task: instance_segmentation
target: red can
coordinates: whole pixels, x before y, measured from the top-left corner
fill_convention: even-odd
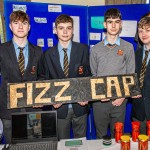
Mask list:
[[[136,142],[137,140],[138,142],[138,138],[140,130],[140,122],[138,122],[134,121],[133,123],[132,121],[132,141]]]
[[[122,136],[121,137],[121,150],[130,150],[130,136],[124,135]]]
[[[139,135],[138,138],[138,150],[148,150],[148,136],[146,135]]]
[[[147,131],[148,139],[150,142],[150,121],[147,121]]]
[[[115,125],[115,140],[117,143],[120,142],[122,134],[123,134],[123,123],[119,122],[116,122]]]

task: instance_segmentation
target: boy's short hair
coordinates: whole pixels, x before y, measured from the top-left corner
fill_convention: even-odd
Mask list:
[[[30,19],[28,15],[24,12],[20,10],[16,11],[15,11],[11,13],[10,18],[10,22],[15,22],[13,21],[20,20],[22,22],[27,21],[30,25]]]
[[[150,26],[150,17],[148,15],[147,17],[143,17],[138,23],[138,28],[149,28]]]
[[[58,25],[58,24],[63,23],[69,23],[69,21],[72,25],[73,27],[73,20],[70,16],[65,14],[63,14],[59,15],[56,19],[55,24],[56,29]]]
[[[104,20],[106,23],[106,20],[110,18],[114,19],[119,18],[121,21],[122,17],[121,13],[118,9],[114,8],[111,8],[107,10],[104,15]]]

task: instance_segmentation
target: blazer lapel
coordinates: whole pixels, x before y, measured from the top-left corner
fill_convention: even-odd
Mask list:
[[[149,74],[150,70],[150,59],[149,59],[146,70],[146,74]],[[150,55],[150,54],[149,53],[149,55]]]
[[[136,55],[136,66],[137,72],[140,76],[141,67],[142,67],[143,53],[143,49],[141,49],[143,48],[139,49]]]
[[[9,55],[11,62],[12,60],[12,66],[14,67],[14,71],[15,69],[17,73],[21,75],[19,68],[19,67],[16,55],[15,49],[12,41],[11,40],[8,44],[8,49],[7,47],[8,51],[8,55]]]
[[[65,76],[62,68],[60,63],[60,59],[58,49],[58,45],[54,47],[55,48],[50,50],[53,50],[52,55],[54,63],[56,66],[56,71],[57,69],[59,73],[64,79]]]
[[[28,62],[27,66],[25,70],[25,75],[23,76],[26,76],[26,73],[31,71],[30,68],[32,67],[30,67],[32,64],[34,57],[35,54],[35,50],[29,42],[28,47]]]
[[[136,63],[137,67],[136,65],[137,69],[137,73],[139,74],[140,77],[140,73],[142,68],[143,54],[143,48],[139,49],[139,50],[136,56]],[[149,62],[148,62],[145,74],[149,73],[150,69],[150,59]]]
[[[76,63],[77,52],[77,48],[73,42],[72,41],[72,45],[70,57],[69,70],[69,74],[68,77],[73,71],[74,67]]]

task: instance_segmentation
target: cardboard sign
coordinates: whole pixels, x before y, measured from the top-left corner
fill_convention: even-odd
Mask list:
[[[95,77],[75,78],[59,79],[55,80],[37,81],[28,82],[20,83],[9,83],[8,86],[8,107],[9,109],[14,108],[29,107],[41,105],[50,105],[58,103],[70,103],[86,101],[94,101],[104,99],[113,99],[125,97],[129,97],[134,96],[140,94],[139,86],[138,85],[137,78],[136,74],[128,74],[124,75],[117,75],[111,76]]]

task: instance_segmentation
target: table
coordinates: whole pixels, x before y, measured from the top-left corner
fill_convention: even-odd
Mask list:
[[[58,142],[58,146],[57,150],[120,150],[121,145],[119,144],[121,143],[116,143],[114,139],[112,139],[112,145],[108,146],[104,146],[102,143],[102,140],[86,140],[86,138],[79,138],[81,139],[76,139],[62,140]],[[71,147],[69,146],[65,146],[65,142],[68,141],[72,141],[74,140],[82,140],[82,145],[80,146]],[[132,142],[131,140],[131,150],[138,150],[138,142]],[[0,145],[0,150],[3,150],[1,149],[5,146],[4,145]],[[148,143],[149,147],[148,150],[150,150],[150,140]]]
[[[121,150],[121,146],[120,143],[116,143],[114,138],[113,140],[112,138],[112,144],[110,146],[106,146],[102,144],[102,140],[86,140],[86,138],[81,138],[79,139],[63,140],[62,140],[58,142],[58,146],[57,150],[73,150],[71,149],[76,150]],[[65,141],[70,141],[73,140],[82,140],[83,145],[79,146],[72,147],[66,146],[65,145]],[[130,141],[131,145],[131,150],[138,150],[138,142],[133,142],[132,140]],[[150,141],[148,142],[149,146],[148,150],[150,150]]]

